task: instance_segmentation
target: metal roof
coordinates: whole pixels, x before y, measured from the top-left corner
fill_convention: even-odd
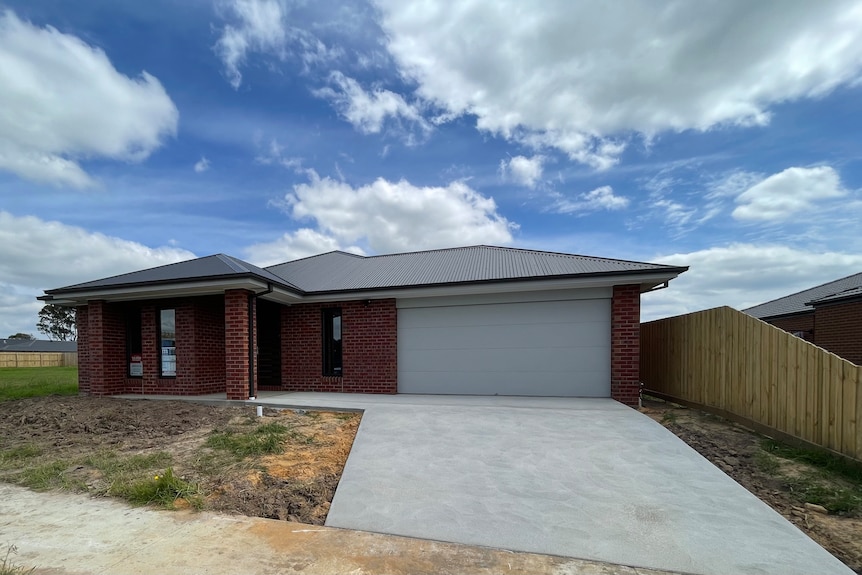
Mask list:
[[[16,339],[0,339],[0,352],[40,352],[44,353],[69,352],[77,352],[77,342],[73,341],[26,340]]]
[[[297,290],[296,286],[291,285],[283,278],[277,276],[266,270],[225,254],[216,254],[204,257],[96,280],[45,291],[46,294],[52,294],[110,288],[166,283],[224,278],[255,277],[290,289]]]
[[[811,307],[806,304],[810,302],[817,302],[845,291],[862,287],[862,272],[830,282],[755,306],[741,311],[755,318],[763,319],[812,311]]]
[[[688,269],[684,267],[521,249],[486,246],[467,247],[384,255],[367,257],[336,251],[262,268],[223,254],[219,254],[45,291],[45,297],[97,290],[220,279],[251,278],[262,280],[301,294],[305,294],[515,280],[525,280],[652,273],[663,274],[669,279]]]
[[[265,268],[308,293],[438,285],[477,282],[536,279],[560,277],[607,275],[659,272],[683,273],[687,268],[655,264],[541,251],[489,246],[466,247],[365,257],[336,251],[272,266]]]

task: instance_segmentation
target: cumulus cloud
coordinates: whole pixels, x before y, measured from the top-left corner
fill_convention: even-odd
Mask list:
[[[218,4],[226,21],[214,49],[224,65],[226,77],[235,90],[242,85],[242,68],[245,64],[249,54],[258,53],[284,60],[293,55],[307,67],[334,59],[341,54],[339,49],[328,46],[309,31],[289,26],[288,21],[289,8],[285,0],[227,0]]]
[[[250,246],[246,252],[254,261],[273,263],[335,249],[344,249],[358,253],[367,250],[373,253],[387,253],[475,244],[510,244],[516,225],[498,213],[494,200],[479,193],[458,180],[446,186],[416,186],[404,180],[393,182],[380,178],[365,186],[355,187],[342,181],[320,177],[312,170],[308,170],[310,182],[296,185],[285,197],[283,207],[293,219],[314,221],[315,228],[304,228],[284,235],[276,241]]]
[[[642,315],[644,321],[726,305],[739,310],[852,274],[862,268],[862,254],[809,250],[771,244],[736,243],[692,252],[656,256],[649,260],[672,265],[690,266],[690,270],[671,282],[669,288],[644,295]]]
[[[579,195],[574,199],[567,198],[559,193],[554,194],[556,199],[551,208],[551,211],[564,214],[580,212],[586,212],[602,210],[608,210],[610,211],[624,209],[629,205],[629,199],[625,197],[615,195],[611,186],[603,186],[589,192]]]
[[[667,131],[706,130],[727,125],[754,126],[768,124],[774,103],[823,96],[838,86],[858,83],[862,66],[862,6],[850,0],[780,3],[731,0],[716,2],[671,2],[660,6],[646,0],[611,4],[597,0],[573,3],[562,0],[534,4],[513,0],[459,3],[456,7],[444,2],[405,3],[399,0],[378,0],[388,49],[404,77],[416,82],[418,96],[443,110],[443,117],[474,115],[478,129],[539,147],[555,147],[577,161],[605,169],[617,161],[633,133],[648,139]]]
[[[207,171],[210,167],[210,163],[207,158],[202,156],[200,160],[194,164],[194,168],[193,168],[196,173],[202,173]]]
[[[81,188],[93,185],[93,179],[79,163],[84,158],[104,158],[126,161],[141,161],[163,144],[164,138],[176,134],[178,110],[158,80],[146,72],[133,79],[118,72],[102,50],[91,46],[74,36],[62,33],[52,27],[40,28],[18,18],[11,10],[0,13],[0,111],[0,169],[9,171],[29,180]]]
[[[815,209],[818,203],[845,196],[847,192],[842,186],[838,173],[831,167],[823,166],[811,168],[792,167],[770,176],[749,188],[738,196],[736,200],[740,205],[733,210],[733,217],[740,220],[783,221],[797,214]]]
[[[267,266],[336,250],[365,255],[363,250],[357,246],[341,247],[337,239],[309,228],[302,228],[292,232],[286,233],[275,241],[255,244],[246,248],[243,252],[249,261],[259,266]]]
[[[367,91],[354,79],[336,71],[330,74],[329,81],[331,85],[314,91],[316,96],[329,100],[338,113],[359,131],[366,134],[380,133],[386,121],[391,120],[407,126],[414,126],[424,133],[431,131],[431,126],[423,117],[415,105],[407,103],[401,95],[378,87]]]
[[[82,228],[28,216],[19,217],[0,210],[0,313],[0,333],[22,331],[28,333],[33,332],[37,313],[41,306],[34,300],[44,290],[193,258],[194,254],[186,250],[168,246],[152,248],[139,243],[88,231]]]
[[[520,185],[531,188],[535,188],[542,178],[544,163],[547,159],[541,155],[535,155],[530,158],[518,155],[507,160],[501,160],[500,165],[500,169],[504,177]]]

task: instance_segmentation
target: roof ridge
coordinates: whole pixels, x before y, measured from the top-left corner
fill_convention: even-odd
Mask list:
[[[215,257],[230,267],[234,271],[238,273],[248,273],[252,271],[250,269],[240,264],[240,262],[247,263],[243,261],[223,253],[219,253],[214,255]]]

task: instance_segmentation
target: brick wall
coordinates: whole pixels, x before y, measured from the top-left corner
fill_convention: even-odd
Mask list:
[[[350,301],[319,304],[304,304],[282,308],[282,388],[291,391],[340,392],[355,393],[397,393],[397,312],[394,299],[370,301],[367,306],[364,301]],[[341,377],[327,377],[322,375],[322,312],[323,308],[342,308],[342,355],[343,373]]]
[[[611,382],[611,398],[633,407],[639,406],[640,390],[639,369],[640,325],[640,285],[626,285],[624,286],[614,286],[612,301]]]
[[[78,319],[86,318],[85,337],[86,352],[83,358],[79,355],[79,390],[90,395],[112,395],[124,392],[125,366],[125,329],[121,307],[99,300],[92,300],[84,308],[79,308]],[[79,339],[79,348],[83,346]]]
[[[815,336],[814,343],[819,346],[857,365],[862,365],[862,300],[851,301],[817,306],[814,314]]]
[[[89,395],[90,391],[91,373],[91,364],[89,354],[89,331],[88,306],[84,305],[76,308],[77,349],[78,351],[78,377],[79,393],[83,395]]]
[[[224,349],[225,383],[228,399],[246,399],[250,396],[249,389],[249,320],[254,321],[254,311],[249,319],[248,300],[250,292],[243,290],[226,290],[224,297]],[[256,375],[255,373],[254,391],[252,395],[256,394]],[[252,347],[256,344],[251,342]]]
[[[803,332],[803,339],[813,343],[816,337],[814,333],[815,325],[815,315],[813,309],[811,312],[799,315],[769,320],[766,322],[790,333],[799,332]]]

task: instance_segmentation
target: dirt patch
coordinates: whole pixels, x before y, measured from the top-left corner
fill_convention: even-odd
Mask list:
[[[840,477],[832,477],[807,464],[776,457],[763,449],[765,437],[747,428],[711,414],[658,401],[645,400],[641,411],[658,421],[728,475],[798,527],[857,573],[862,573],[862,518],[857,510],[840,514],[824,514],[806,506],[799,492],[802,479],[816,477],[817,488],[836,491],[849,488]]]
[[[254,407],[216,407],[177,401],[152,401],[89,397],[42,397],[0,403],[0,480],[37,487],[73,489],[99,495],[115,494],[117,481],[145,483],[163,477],[167,468],[184,483],[197,487],[199,495],[193,502],[205,508],[314,524],[323,524],[361,419],[358,414],[266,409],[262,418],[255,417]],[[214,433],[252,434],[266,424],[275,424],[282,434],[275,453],[247,456],[214,446],[210,440]],[[176,507],[188,506],[191,499],[177,499]]]

